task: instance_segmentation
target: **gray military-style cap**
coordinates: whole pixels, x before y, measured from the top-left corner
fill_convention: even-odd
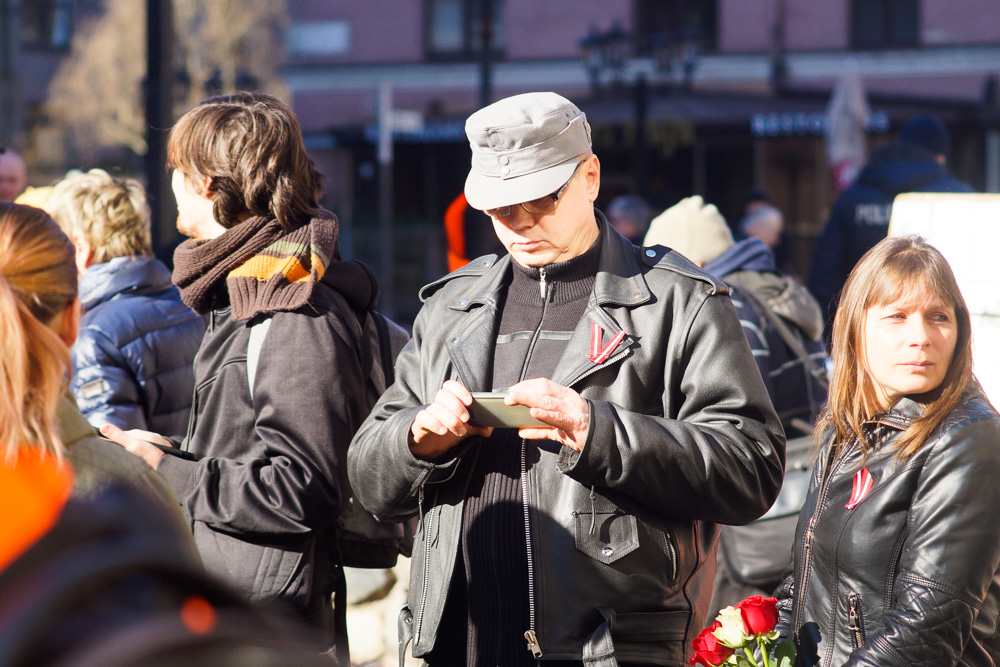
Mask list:
[[[465,128],[472,150],[472,166],[465,185],[465,194],[470,206],[482,210],[517,204],[551,194],[565,184],[575,170],[578,156],[591,151],[591,132],[585,116],[572,102],[553,92],[533,92],[509,97],[494,103],[472,114],[466,122]]]

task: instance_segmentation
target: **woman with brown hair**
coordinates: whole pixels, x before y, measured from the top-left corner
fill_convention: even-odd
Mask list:
[[[128,482],[161,501],[186,529],[176,496],[161,478],[138,458],[99,436],[80,413],[68,390],[70,364],[69,349],[76,337],[80,316],[74,246],[48,214],[37,208],[0,202],[0,379],[0,451],[11,462],[22,448],[33,447],[68,463],[74,472],[73,496],[82,497],[92,496],[115,482]]]
[[[996,631],[1000,609],[1000,484],[1000,417],[986,399],[973,375],[970,315],[949,264],[937,250],[916,236],[884,239],[858,262],[843,289],[833,331],[833,372],[827,409],[821,414],[816,431],[820,447],[810,492],[799,518],[791,572],[778,591],[782,632],[796,639],[800,665],[994,665],[1000,658],[1000,637]]]

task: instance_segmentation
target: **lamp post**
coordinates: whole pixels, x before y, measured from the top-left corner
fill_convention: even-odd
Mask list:
[[[621,85],[624,79],[624,69],[630,46],[630,36],[625,31],[617,20],[603,37],[603,47],[606,55],[605,59],[606,65],[612,76],[612,80],[616,86]]]
[[[580,42],[581,51],[584,65],[588,74],[592,94],[596,96],[600,89],[600,83],[601,74],[605,67],[606,56],[604,45],[604,34],[598,31],[597,27],[592,25],[588,32]]]
[[[166,158],[166,139],[169,128],[172,124],[172,87],[174,79],[172,0],[147,0],[147,75],[145,83],[145,104],[147,151],[144,161],[148,196],[152,213],[152,241],[155,250],[162,253],[176,235],[171,226],[174,210],[174,203],[171,195],[169,176],[165,168]]]
[[[700,44],[696,30],[691,25],[685,25],[675,31],[660,31],[651,38],[650,45],[659,78],[666,90],[680,89],[691,90],[694,73],[697,67]]]
[[[600,32],[594,25],[580,42],[583,63],[588,72],[593,97],[599,96],[602,88],[601,83],[605,73],[609,73],[613,86],[620,89],[625,81],[624,71],[631,44],[630,36],[617,21],[606,32]],[[645,75],[640,73],[631,85],[634,131],[632,146],[632,172],[635,191],[640,194],[644,193],[648,169],[646,149],[645,127],[648,114],[648,87]]]

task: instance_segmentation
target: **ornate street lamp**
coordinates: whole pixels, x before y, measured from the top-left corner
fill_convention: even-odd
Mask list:
[[[596,26],[592,25],[588,32],[580,42],[581,51],[584,65],[588,73],[592,94],[596,95],[599,91],[601,74],[606,65],[605,61],[606,57],[604,46],[604,34],[599,31]]]
[[[580,42],[582,58],[589,77],[592,94],[600,93],[602,80],[609,77],[616,87],[624,81],[624,69],[630,49],[630,35],[616,21],[608,31],[599,31],[596,26],[591,26],[588,32]]]

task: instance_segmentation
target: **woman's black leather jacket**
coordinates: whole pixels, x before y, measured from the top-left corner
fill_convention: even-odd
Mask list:
[[[1000,661],[1000,485],[1000,416],[977,392],[970,392],[913,456],[901,462],[892,446],[922,410],[922,405],[906,397],[864,426],[871,454],[862,461],[857,440],[846,447],[831,462],[829,455],[830,433],[826,435],[809,496],[801,512],[793,552],[793,571],[778,590],[782,633],[795,635],[801,665],[841,666],[947,665],[992,666]]]

